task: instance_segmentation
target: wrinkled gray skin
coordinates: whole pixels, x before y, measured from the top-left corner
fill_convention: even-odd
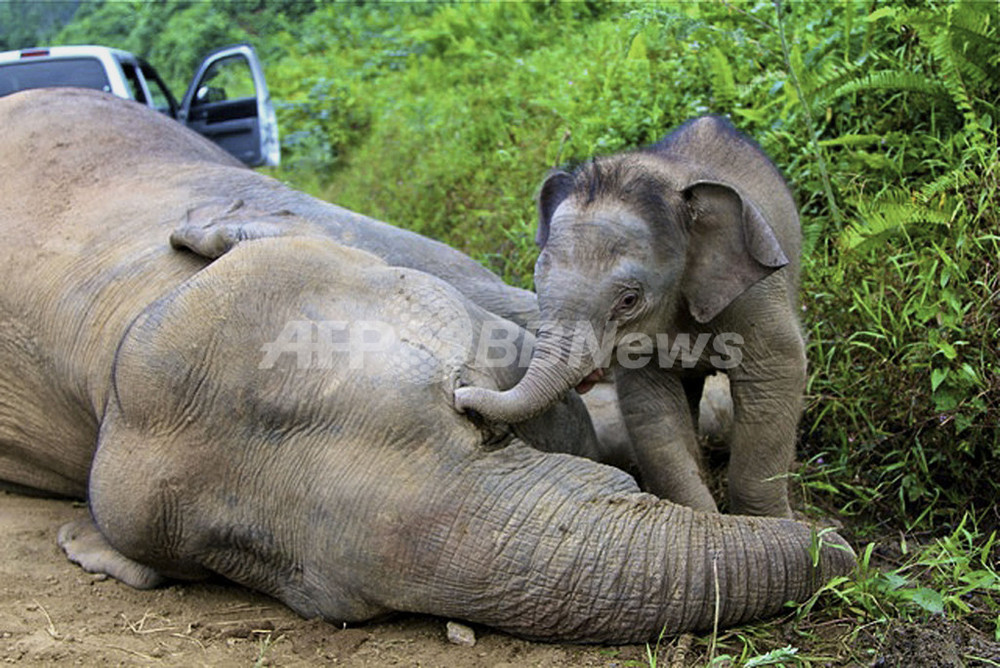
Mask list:
[[[0,156],[32,156],[0,163],[0,352],[0,479],[47,493],[88,496],[93,520],[63,526],[58,540],[73,561],[137,587],[155,586],[166,578],[199,579],[214,573],[271,594],[304,616],[356,623],[395,609],[461,618],[536,639],[628,642],[712,625],[715,611],[722,626],[777,613],[787,600],[806,600],[827,578],[851,570],[854,555],[840,537],[828,532],[811,553],[812,529],[793,520],[707,515],[640,492],[629,475],[578,456],[540,451],[529,444],[569,450],[594,436],[577,400],[516,433],[496,432],[454,410],[453,393],[461,382],[503,388],[518,379],[474,364],[477,325],[494,317],[445,282],[425,272],[392,266],[374,255],[311,235],[240,242],[214,262],[169,248],[165,238],[183,212],[230,187],[292,195],[276,184],[240,167],[205,140],[139,105],[88,91],[23,92],[0,99]],[[398,335],[355,365],[341,338],[320,358],[275,350],[289,323],[384,323]]]
[[[479,306],[523,326],[537,322],[537,301],[532,292],[507,285],[498,277],[464,254],[444,244],[305,195],[264,176],[230,169],[228,163],[200,186],[191,184],[196,198],[177,220],[177,225],[170,238],[173,247],[188,249],[209,258],[216,258],[241,241],[275,236],[312,235],[333,239],[345,245],[367,251],[396,266],[418,269],[447,281]]]
[[[304,195],[259,174],[252,178],[244,173],[222,170],[217,185],[213,180],[195,191],[202,201],[185,211],[169,239],[174,248],[190,250],[210,259],[217,258],[241,241],[279,236],[317,236],[335,240],[347,246],[367,251],[396,266],[418,269],[447,281],[476,304],[523,327],[537,323],[537,302],[534,293],[505,284],[502,280],[466,255],[442,243]]]
[[[806,370],[804,346],[796,313],[801,236],[796,206],[781,176],[760,149],[721,118],[704,117],[688,123],[648,149],[594,160],[572,173],[551,173],[540,190],[538,239],[541,250],[534,273],[541,320],[532,364],[518,386],[506,391],[463,387],[456,392],[456,406],[504,423],[535,415],[607,363],[599,354],[573,355],[573,335],[583,326],[605,345],[618,346],[611,360],[622,413],[647,491],[697,509],[713,511],[717,505],[703,481],[695,431],[698,402],[705,376],[724,366],[731,385],[733,418],[728,434],[730,511],[739,514],[790,516],[785,477],[792,461]],[[693,345],[702,334],[711,337],[698,357],[670,362],[670,352],[686,334]],[[629,338],[642,333],[657,349],[627,347]]]

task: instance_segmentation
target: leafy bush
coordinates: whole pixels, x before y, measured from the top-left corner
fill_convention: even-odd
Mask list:
[[[808,439],[833,451],[848,485],[841,485],[850,507],[861,509],[874,500],[893,502],[900,517],[913,524],[934,520],[938,512],[949,517],[969,504],[981,511],[995,508],[1000,468],[1000,436],[996,426],[1000,402],[998,237],[997,129],[1000,124],[1000,73],[996,15],[983,3],[961,3],[914,9],[883,8],[868,16],[858,29],[862,51],[811,70],[806,86],[816,105],[827,107],[823,144],[838,197],[847,214],[846,224],[824,223],[821,250],[807,259],[805,292],[814,371],[807,419]]]

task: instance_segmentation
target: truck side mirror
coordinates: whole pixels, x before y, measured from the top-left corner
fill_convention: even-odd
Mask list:
[[[198,88],[194,102],[196,104],[204,104],[208,103],[221,102],[227,99],[226,93],[223,88],[205,85]]]

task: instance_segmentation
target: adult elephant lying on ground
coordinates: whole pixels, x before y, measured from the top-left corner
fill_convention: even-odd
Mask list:
[[[516,382],[517,371],[477,366],[477,335],[495,317],[438,278],[319,237],[272,238],[241,243],[214,262],[170,249],[165,240],[179,216],[213,198],[268,188],[294,203],[293,193],[240,167],[203,140],[139,106],[89,92],[27,92],[0,100],[0,241],[7,257],[0,271],[0,479],[53,494],[88,495],[93,520],[65,526],[58,539],[73,560],[141,588],[169,578],[192,579],[215,573],[271,594],[305,616],[358,622],[394,609],[469,619],[532,638],[623,642],[712,625],[733,624],[779,611],[786,600],[804,600],[828,578],[851,569],[853,554],[836,534],[817,536],[808,526],[788,520],[705,515],[641,493],[628,475],[579,457],[530,448],[567,449],[594,436],[577,399],[509,433],[477,424],[453,408],[453,392],[461,382],[502,387]]]

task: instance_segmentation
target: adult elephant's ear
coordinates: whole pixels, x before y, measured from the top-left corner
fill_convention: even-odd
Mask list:
[[[170,235],[171,246],[178,250],[188,250],[209,259],[215,259],[228,252],[238,243],[253,239],[288,235],[296,219],[295,214],[287,210],[263,211],[238,199],[232,200],[219,199],[202,203],[188,210],[182,218],[179,225]]]
[[[702,181],[690,185],[683,192],[690,214],[690,238],[681,290],[695,319],[701,323],[709,322],[750,286],[789,263],[789,259],[778,242],[773,230],[753,202],[744,198],[731,186],[716,182]]]
[[[559,204],[568,197],[572,190],[574,178],[570,173],[562,170],[552,170],[547,176],[541,187],[538,197],[538,212],[539,216],[538,227],[536,234],[536,243],[539,248],[543,248],[547,242],[551,218]]]

